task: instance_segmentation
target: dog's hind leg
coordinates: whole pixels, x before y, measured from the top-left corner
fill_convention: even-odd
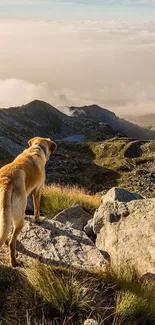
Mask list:
[[[11,198],[11,191],[6,191],[5,188],[4,189],[0,189],[0,247],[2,246],[8,237],[11,230],[11,223],[12,213],[10,204]]]
[[[9,241],[10,255],[10,264],[14,267],[19,266],[22,264],[16,260],[16,244],[17,238],[24,224],[24,220],[25,214],[26,205],[27,201],[26,194],[24,195],[22,192],[23,196],[24,197],[19,196],[15,196],[14,198],[13,211],[12,219],[13,223],[13,231],[10,242]]]
[[[20,220],[19,221],[19,222],[15,224],[14,223],[14,227],[11,239],[9,244],[10,250],[10,262],[11,266],[16,267],[16,266],[20,266],[21,264],[21,263],[17,261],[16,256],[16,244],[17,238],[22,228],[24,223],[24,219]]]

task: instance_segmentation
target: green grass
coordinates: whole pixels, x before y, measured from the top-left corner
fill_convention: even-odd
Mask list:
[[[151,141],[149,144],[149,149],[151,152],[155,152],[155,141]]]
[[[129,324],[146,324],[151,325],[155,324],[155,294],[153,286],[148,282],[142,281],[140,276],[136,270],[128,268],[127,270],[122,268],[116,271],[110,270],[107,276],[110,281],[117,283],[118,289],[116,308],[116,314],[120,314],[123,319],[129,322]]]
[[[99,325],[155,325],[155,293],[153,289],[141,281],[138,275],[130,270],[118,272],[114,272],[110,270],[107,273],[99,272],[94,273],[81,270],[43,265],[44,264],[36,263],[25,269],[20,269],[16,270],[5,266],[0,266],[0,324],[7,325],[83,325],[85,319],[92,318],[99,321]]]
[[[132,162],[135,166],[147,163],[148,162],[154,161],[155,159],[154,157],[150,156],[140,156],[142,157],[135,158],[133,159],[135,160],[131,159]]]
[[[62,186],[52,185],[44,188],[42,195],[42,210],[43,214],[50,218],[54,217],[57,214],[63,210],[77,204],[79,204],[85,209],[90,212],[92,212],[100,205],[100,201],[101,197],[98,195],[90,195],[86,193],[83,189],[80,189],[76,187]]]
[[[71,315],[78,310],[79,311],[85,310],[89,307],[90,300],[87,288],[85,287],[84,282],[82,286],[80,281],[78,281],[75,276],[71,270],[67,271],[62,269],[56,268],[55,269],[49,266],[44,266],[40,264],[36,264],[34,268],[26,270],[26,273],[32,285],[42,298],[44,302],[56,310],[60,313],[60,315],[67,314]]]

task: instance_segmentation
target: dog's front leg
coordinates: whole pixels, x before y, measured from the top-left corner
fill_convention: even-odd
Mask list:
[[[42,222],[43,220],[44,219],[40,217],[40,201],[41,197],[42,187],[39,189],[35,189],[32,194],[33,199],[34,213],[34,218],[35,222]]]

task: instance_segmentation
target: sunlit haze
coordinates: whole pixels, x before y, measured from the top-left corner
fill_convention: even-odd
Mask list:
[[[98,104],[113,111],[118,114],[139,114],[155,112],[155,0],[132,1],[128,0],[117,1],[107,0],[58,1],[46,0],[0,0],[0,7],[0,85],[0,107],[6,107],[24,104],[36,98],[44,100],[57,107],[61,107],[73,105],[88,105],[93,103]]]

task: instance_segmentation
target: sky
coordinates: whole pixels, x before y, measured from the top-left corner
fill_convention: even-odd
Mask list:
[[[0,13],[1,17],[6,18],[29,18],[60,19],[66,20],[71,19],[136,19],[154,19],[155,11],[155,0],[0,0]]]
[[[155,0],[63,0],[0,0],[0,107],[6,107],[24,104],[36,98],[44,100],[60,108],[72,105],[88,105],[94,103],[98,104],[113,111],[119,115],[130,114],[139,114],[155,112]]]

